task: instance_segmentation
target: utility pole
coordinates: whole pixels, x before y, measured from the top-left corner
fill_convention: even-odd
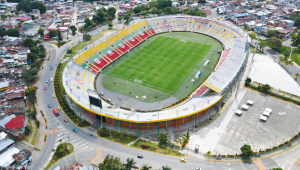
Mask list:
[[[259,40],[259,38],[261,34],[263,25],[265,22],[265,17],[263,14],[261,17],[261,26],[259,32],[259,34],[255,48],[251,62],[252,65],[252,63],[254,58],[257,48]]]
[[[86,38],[85,39],[84,27],[82,19],[82,13],[81,15],[81,20],[83,32],[83,38],[85,42],[85,46],[86,48],[84,49],[87,49]]]

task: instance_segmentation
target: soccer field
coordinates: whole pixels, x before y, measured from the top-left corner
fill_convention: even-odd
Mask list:
[[[145,86],[170,94],[174,94],[181,85],[192,72],[200,62],[207,54],[213,46],[211,45],[203,44],[190,41],[182,42],[181,39],[164,36],[160,35],[154,40],[138,51],[130,57],[106,74],[111,76],[135,83],[139,83],[144,86]]]

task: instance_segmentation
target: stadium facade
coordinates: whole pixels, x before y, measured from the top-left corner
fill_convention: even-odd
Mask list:
[[[168,16],[152,18],[135,22],[123,30],[119,31],[95,45],[91,45],[85,50],[79,53],[68,63],[63,72],[63,85],[67,94],[71,100],[80,106],[94,117],[101,120],[101,128],[104,122],[118,127],[118,129],[123,128],[136,129],[139,136],[140,130],[148,130],[157,129],[158,135],[161,128],[176,127],[178,132],[181,125],[192,121],[194,126],[197,126],[197,121],[205,114],[210,118],[215,115],[211,115],[211,109],[219,110],[222,105],[227,102],[232,95],[236,90],[244,71],[249,53],[250,39],[247,33],[235,26],[227,23],[200,17],[184,16]],[[127,52],[153,35],[172,31],[200,33],[214,38],[220,42],[224,48],[220,55],[220,58],[214,70],[209,76],[184,102],[179,105],[153,112],[139,112],[132,110],[112,107],[108,102],[102,101],[102,109],[94,104],[91,104],[90,98],[97,99],[100,95],[94,88],[94,83],[96,76],[102,69]],[[211,91],[210,95],[204,95]]]

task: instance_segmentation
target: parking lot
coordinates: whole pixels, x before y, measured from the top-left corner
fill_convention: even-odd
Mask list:
[[[190,148],[193,148],[195,144],[200,144],[200,151],[205,152],[211,149],[215,155],[215,153],[224,155],[231,154],[240,153],[240,148],[245,144],[251,145],[252,149],[255,151],[262,150],[276,146],[288,140],[300,131],[300,116],[299,111],[300,107],[291,103],[280,100],[248,89],[244,89],[240,91],[236,101],[234,97],[227,107],[217,119],[210,124],[200,129],[195,133],[193,135],[193,140]],[[269,117],[266,122],[261,121],[260,118],[266,108],[272,108],[272,113]],[[248,100],[253,100],[254,104],[246,111],[242,110],[241,106],[247,103]],[[237,109],[238,104],[239,109],[243,111],[242,115],[239,116],[234,113]]]

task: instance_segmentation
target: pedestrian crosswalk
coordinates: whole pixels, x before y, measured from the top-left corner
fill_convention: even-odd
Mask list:
[[[80,138],[75,137],[74,134],[69,131],[62,126],[59,126],[58,129],[58,135],[57,140],[55,146],[56,148],[60,143],[64,143],[67,142],[72,144],[74,148],[75,151],[77,151],[85,149],[89,147],[89,142],[86,141]]]
[[[74,137],[76,136],[62,126],[60,126],[56,129],[58,129],[58,135],[54,145],[53,149],[56,149],[59,144],[64,143],[71,143],[73,145],[74,149],[75,152],[82,151],[91,147],[91,144],[88,142],[80,138]],[[56,151],[52,152],[51,153],[47,161],[43,166],[43,168],[45,168],[51,160],[53,155],[55,152]]]
[[[296,163],[299,167],[300,165],[300,159],[298,159]]]

